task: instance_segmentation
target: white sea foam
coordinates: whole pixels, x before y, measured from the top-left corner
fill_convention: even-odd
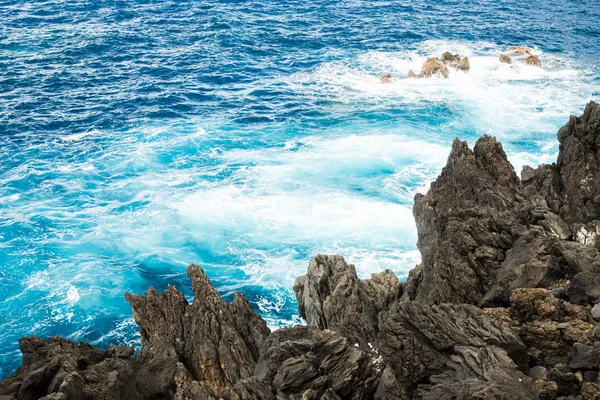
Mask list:
[[[96,135],[99,133],[97,130],[92,130],[80,133],[61,136],[61,140],[68,142],[74,141],[78,141],[86,137]]]
[[[511,65],[500,63],[498,57],[506,49],[486,42],[470,43],[441,40],[424,42],[417,49],[398,52],[370,52],[358,55],[355,59],[325,63],[311,72],[298,74],[285,80],[294,90],[306,92],[317,91],[331,94],[338,101],[363,107],[367,104],[374,103],[380,107],[414,108],[416,105],[442,103],[460,112],[459,119],[451,123],[460,128],[475,129],[478,134],[492,134],[504,139],[518,139],[539,132],[556,132],[555,120],[579,112],[593,91],[592,84],[588,78],[589,72],[585,68],[562,56],[547,54],[537,50],[542,63],[542,68],[527,65],[517,60]],[[406,77],[410,68],[418,72],[427,57],[440,56],[445,50],[469,56],[471,68],[468,73],[452,70],[449,78],[413,79]],[[381,84],[378,77],[387,72],[393,74],[390,84]]]

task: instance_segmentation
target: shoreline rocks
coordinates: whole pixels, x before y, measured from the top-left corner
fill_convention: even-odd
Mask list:
[[[409,70],[408,75],[409,78],[428,78],[436,76],[445,78],[449,78],[450,71],[449,67],[459,71],[468,72],[470,69],[470,63],[468,57],[462,57],[458,54],[451,54],[449,51],[442,54],[441,58],[433,57],[427,59],[423,65],[419,74],[416,74],[413,70]]]
[[[524,46],[509,46],[507,50],[509,53],[522,57],[518,57],[518,60],[528,65],[539,67],[543,66],[538,56],[534,54],[533,50],[531,48]],[[500,57],[500,62],[511,64],[512,60],[509,55],[501,54]]]
[[[142,350],[136,355],[131,347],[97,348],[59,338],[21,338],[22,367],[0,383],[0,400],[143,399],[211,400],[323,400],[360,399],[394,400],[475,399],[532,399],[591,400],[600,398],[600,333],[598,303],[600,299],[600,105],[590,101],[581,117],[574,117],[557,133],[560,145],[557,163],[524,168],[519,179],[497,139],[483,135],[471,150],[466,143],[455,139],[446,165],[427,193],[415,196],[414,211],[422,260],[402,285],[390,270],[372,275],[370,279],[359,279],[353,266],[337,255],[317,255],[294,286],[300,313],[308,325],[270,331],[242,294],[237,293],[230,304],[221,299],[200,267],[192,265],[187,270],[196,299],[191,303],[172,285],[161,294],[151,288],[143,295],[125,294],[140,330]]]

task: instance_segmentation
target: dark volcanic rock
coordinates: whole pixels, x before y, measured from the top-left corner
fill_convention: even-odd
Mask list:
[[[485,136],[478,140],[473,150],[469,149],[466,143],[455,140],[446,166],[427,194],[415,196],[414,212],[418,231],[418,246],[422,255],[422,270],[419,284],[409,281],[408,286],[415,287],[412,300],[429,304],[435,304],[448,302],[478,304],[496,281],[496,275],[514,241],[527,229],[519,217],[519,210],[526,205],[518,179],[501,146],[493,137]]]
[[[256,362],[259,357],[259,349],[270,332],[262,318],[254,313],[246,298],[237,292],[231,305],[222,300],[201,268],[193,265],[187,268],[196,300],[189,306],[182,293],[171,287],[159,295],[154,289],[150,289],[145,296],[125,295],[132,307],[134,317],[140,329],[143,348],[142,355],[146,357],[172,357],[182,362],[190,371],[195,379],[204,382],[216,393],[241,379],[252,377]]]
[[[297,278],[294,289],[299,305],[299,313],[307,322],[309,327],[320,329],[330,329],[338,331],[347,337],[352,343],[359,342],[363,344],[374,340],[377,334],[377,319],[379,312],[386,309],[390,303],[399,298],[401,293],[401,287],[395,274],[389,270],[384,272],[372,275],[371,279],[361,281],[357,277],[355,267],[346,263],[343,257],[337,256],[319,255],[312,259],[309,265],[307,274]]]
[[[529,169],[527,173],[527,179],[523,182],[525,186],[534,185],[532,192],[541,194],[556,213],[560,215],[573,228],[573,235],[580,228],[576,225],[586,224],[594,220],[600,220],[600,105],[590,101],[581,117],[572,116],[567,124],[558,131],[558,138],[560,145],[557,163],[551,166],[543,166],[535,170]]]
[[[544,235],[537,231],[529,231],[521,237],[513,244],[513,248],[507,252],[506,257],[498,272],[496,282],[484,297],[482,305],[486,307],[497,305],[507,305],[512,291],[518,288],[531,288],[540,287],[545,288],[550,286],[555,282],[561,279],[571,279],[577,271],[565,260],[559,238]]]
[[[473,387],[485,386],[487,381],[487,372],[492,371],[505,377],[519,377],[523,385],[522,390],[529,391],[531,382],[524,375],[517,371],[514,361],[521,365],[527,364],[527,356],[524,345],[508,324],[489,317],[480,309],[474,306],[446,304],[433,306],[414,302],[395,303],[389,310],[380,314],[379,331],[377,339],[377,347],[379,352],[388,363],[395,376],[396,386],[400,385],[405,393],[412,393],[418,389],[417,393],[448,391],[458,393],[462,374],[478,382]],[[439,376],[435,385],[428,387],[427,382],[433,383],[433,376]],[[480,348],[487,348],[487,352],[481,352]],[[432,393],[428,398],[436,398]],[[494,360],[500,360],[497,364]]]
[[[8,399],[34,400],[55,392],[55,398],[64,399],[105,399],[126,397],[137,399],[135,389],[137,384],[146,380],[151,383],[151,377],[143,372],[134,375],[133,349],[113,348],[106,350],[96,349],[85,343],[78,344],[61,338],[53,338],[46,340],[34,337],[27,337],[20,340],[20,347],[23,354],[23,364],[15,373],[0,383],[0,396],[4,395]],[[168,388],[158,388],[158,392],[151,389],[157,389],[157,385],[152,385],[142,393],[158,398],[171,396],[175,393]]]
[[[378,379],[378,360],[373,358],[368,350],[349,344],[347,339],[335,332],[327,330],[317,331],[307,327],[298,326],[290,329],[283,329],[273,332],[267,340],[256,368],[256,377],[271,382],[279,398],[298,395],[311,399],[319,399],[323,396],[334,396],[330,398],[348,398],[363,399],[370,398],[375,390]]]

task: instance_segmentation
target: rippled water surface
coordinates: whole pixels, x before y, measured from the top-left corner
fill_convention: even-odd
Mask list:
[[[221,294],[230,299],[235,291],[242,291],[273,328],[300,322],[291,288],[294,278],[304,271],[312,254],[339,253],[355,264],[361,277],[388,267],[403,277],[419,260],[411,199],[440,172],[454,136],[473,142],[482,133],[499,137],[516,167],[554,160],[557,150],[556,131],[571,114],[580,114],[586,101],[600,98],[600,3],[593,1],[307,1],[44,1],[0,0],[0,378],[12,372],[20,362],[17,340],[22,335],[61,335],[103,346],[110,343],[138,344],[137,330],[122,294],[126,291],[141,293],[151,285],[163,290],[169,282],[191,294],[184,267],[191,262],[204,267]],[[451,72],[450,79],[407,80],[408,68],[418,70],[426,57],[448,50],[470,56],[470,73]],[[498,56],[510,44],[530,45],[539,54],[543,67],[499,64]],[[390,71],[392,83],[382,86],[377,78]]]

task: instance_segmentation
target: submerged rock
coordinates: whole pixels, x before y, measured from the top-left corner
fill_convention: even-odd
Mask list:
[[[386,73],[380,78],[380,82],[383,83],[390,83],[391,81],[392,75],[390,73]]]

